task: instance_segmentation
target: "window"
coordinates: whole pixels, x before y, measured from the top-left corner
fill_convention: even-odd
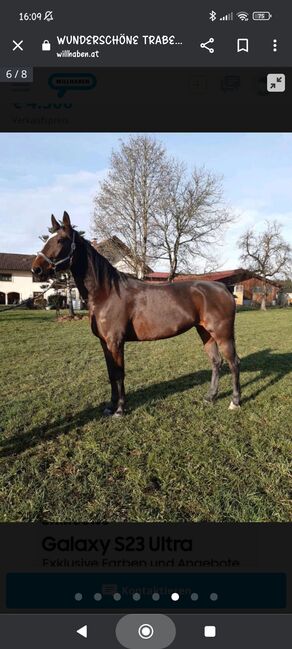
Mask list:
[[[253,293],[261,294],[265,291],[263,291],[263,286],[254,286],[252,290],[253,290]]]
[[[17,292],[10,292],[7,294],[8,304],[9,305],[18,304],[20,301],[20,294]]]
[[[256,286],[253,287],[253,292],[259,294],[263,294],[264,292],[264,284]],[[267,285],[266,288],[266,294],[271,294],[272,292],[272,287],[271,285]]]
[[[6,273],[0,273],[0,281],[12,281],[12,274]]]

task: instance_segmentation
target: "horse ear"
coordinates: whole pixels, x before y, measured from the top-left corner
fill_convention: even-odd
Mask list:
[[[65,211],[64,210],[63,219],[63,225],[68,228],[72,228],[70,218],[67,212]]]
[[[51,216],[52,229],[53,227],[54,232],[60,229],[61,226],[60,225],[57,221],[53,214]]]

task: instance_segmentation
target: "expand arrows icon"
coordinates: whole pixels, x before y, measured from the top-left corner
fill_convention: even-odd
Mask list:
[[[76,632],[80,635],[85,638],[87,638],[87,632],[88,634],[87,625],[82,626],[84,627],[79,628]]]

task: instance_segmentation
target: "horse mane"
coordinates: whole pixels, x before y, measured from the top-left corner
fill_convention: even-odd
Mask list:
[[[106,285],[110,287],[114,286],[117,290],[120,283],[126,283],[128,278],[126,274],[119,271],[103,256],[92,246],[91,242],[81,237],[86,247],[88,257],[91,263],[92,268],[97,281],[100,286]]]

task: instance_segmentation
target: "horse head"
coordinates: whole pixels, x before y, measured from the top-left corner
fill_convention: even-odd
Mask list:
[[[70,268],[74,251],[76,246],[75,241],[75,232],[71,224],[70,217],[65,210],[63,217],[63,222],[59,223],[52,214],[51,216],[52,228],[52,232],[41,251],[37,253],[37,255],[33,262],[31,270],[34,275],[38,277],[42,281],[54,275],[55,271],[65,271]]]

